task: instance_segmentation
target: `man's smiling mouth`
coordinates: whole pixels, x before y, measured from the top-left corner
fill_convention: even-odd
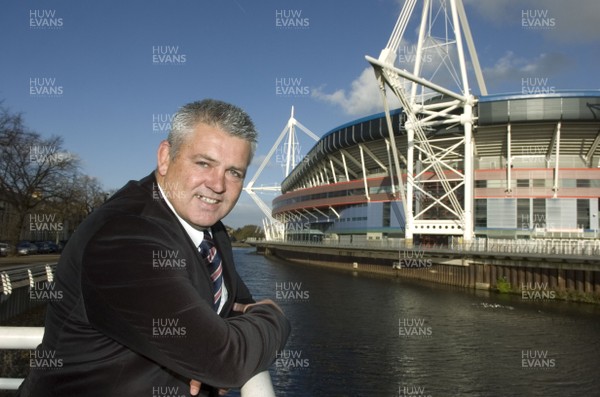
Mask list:
[[[193,196],[204,202],[210,204],[216,204],[220,201],[216,199],[214,199],[197,194],[196,194]]]

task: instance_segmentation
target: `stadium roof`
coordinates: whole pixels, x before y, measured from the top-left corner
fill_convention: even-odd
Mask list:
[[[517,93],[490,95],[479,97],[476,112],[478,119],[474,136],[476,156],[495,156],[502,157],[506,151],[506,127],[510,122],[512,130],[511,150],[515,153],[521,153],[533,145],[540,148],[552,146],[558,121],[562,123],[560,154],[584,156],[595,155],[600,149],[600,145],[593,145],[600,134],[600,90],[587,90],[585,91],[570,91],[539,94],[521,94]],[[346,166],[353,179],[362,176],[361,155],[368,175],[383,173],[382,165],[389,164],[389,153],[387,145],[388,132],[385,113],[381,112],[354,120],[341,125],[327,132],[310,150],[303,161],[298,164],[281,184],[282,192],[297,189],[310,173],[329,172],[331,162],[336,162],[336,168],[341,168],[342,160],[346,161]],[[404,129],[401,109],[391,110],[393,128],[396,136],[404,136]],[[455,136],[462,133],[458,125],[432,132],[437,136]],[[406,153],[406,139],[398,139],[396,143],[400,153]],[[342,159],[341,152],[347,159]]]

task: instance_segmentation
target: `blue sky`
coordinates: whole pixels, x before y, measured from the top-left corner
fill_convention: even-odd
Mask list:
[[[65,149],[80,156],[83,172],[98,178],[106,189],[118,188],[131,179],[139,179],[154,170],[156,146],[166,135],[162,122],[180,106],[193,100],[210,97],[229,101],[249,111],[261,135],[255,161],[249,172],[250,178],[286,124],[293,105],[297,119],[319,136],[346,122],[383,110],[365,54],[377,58],[390,36],[403,2],[398,0],[175,0],[92,1],[88,0],[4,0],[0,5],[0,100],[14,112],[23,112],[27,126],[45,136],[62,135]],[[489,93],[522,92],[524,78],[533,78],[549,89],[600,89],[597,72],[600,61],[600,1],[590,0],[464,0]],[[263,215],[244,192],[236,209],[224,221],[233,227],[260,223]],[[283,178],[281,163],[275,156],[256,184],[275,184]],[[408,29],[404,47],[409,49],[416,39],[416,20]],[[299,144],[304,155],[314,142],[302,136]],[[295,87],[297,95],[283,95],[282,87]],[[547,26],[530,26],[523,18],[534,20]],[[269,204],[274,195],[263,195]]]

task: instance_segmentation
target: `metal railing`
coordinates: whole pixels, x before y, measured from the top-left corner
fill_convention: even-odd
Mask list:
[[[54,271],[57,264],[43,264],[41,265],[36,265],[11,268],[0,272],[1,292],[0,296],[4,296],[3,299],[9,299],[15,290],[19,288],[26,288],[33,289],[36,282],[44,281],[51,282],[54,280]],[[0,329],[0,350],[15,350],[34,349],[41,343],[44,332],[44,327],[30,327],[2,326]],[[23,379],[21,378],[0,378],[0,390],[17,390]]]
[[[351,240],[347,239],[342,240],[330,239],[320,241],[310,240],[285,241],[261,240],[252,241],[254,243],[261,243],[289,245],[302,245],[347,248],[393,250],[440,251],[470,253],[496,253],[542,255],[600,256],[600,239],[592,239],[584,240],[580,239],[532,240],[508,239],[477,239],[469,243],[462,243],[459,238],[451,238],[447,244],[414,244],[410,246],[405,243],[403,239],[386,239],[372,240],[359,237]]]
[[[0,350],[13,349],[34,349],[41,343],[44,332],[44,327],[0,327]],[[17,390],[23,380],[22,378],[0,378],[0,390]]]
[[[53,282],[53,274],[56,264],[51,265],[40,265],[29,268],[25,268],[11,269],[0,273],[2,285],[2,294],[11,296],[13,289],[27,286],[32,290],[35,286],[35,282],[44,279],[49,282]],[[41,342],[44,334],[44,327],[18,327],[0,326],[0,350],[21,350],[25,349],[32,350],[36,349]],[[248,381],[240,390],[241,397],[275,397],[275,393],[273,387],[270,375],[267,370],[257,374]],[[24,378],[4,378],[0,377],[0,390],[18,390]]]
[[[7,295],[12,294],[13,289],[25,286],[29,286],[29,288],[33,288],[36,281],[45,280],[49,282],[53,282],[53,273],[57,264],[47,264],[43,265],[34,265],[30,267],[24,267],[14,268],[0,272],[0,278],[2,290],[2,294]]]
[[[44,327],[0,327],[0,350],[9,349],[35,349],[41,343],[44,332]],[[268,371],[263,371],[250,379],[242,387],[240,391],[241,397],[275,397],[275,394],[270,375]],[[24,380],[23,378],[0,378],[0,390],[17,390]]]

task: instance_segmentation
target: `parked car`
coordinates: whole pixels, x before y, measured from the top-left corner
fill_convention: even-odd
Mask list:
[[[60,253],[62,250],[59,245],[59,244],[56,243],[51,241],[48,241],[48,243],[50,246],[51,252],[54,253]]]
[[[4,257],[8,255],[10,251],[10,247],[8,244],[4,243],[0,243],[0,257]]]
[[[33,243],[37,246],[38,250],[38,253],[43,254],[53,253],[58,252],[58,246],[54,243],[50,241],[37,241]]]
[[[38,253],[38,249],[36,245],[28,241],[23,241],[18,244],[16,248],[18,256],[19,255],[27,255],[36,254]]]

